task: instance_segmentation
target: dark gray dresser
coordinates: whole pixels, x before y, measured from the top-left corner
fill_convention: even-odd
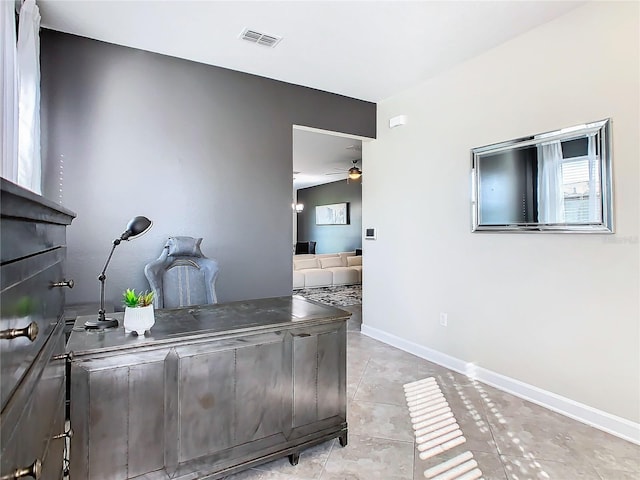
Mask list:
[[[66,228],[75,217],[75,213],[1,178],[0,272],[0,480],[19,478],[61,479],[63,474],[65,375],[65,343],[63,313],[66,288],[73,284],[65,278]]]

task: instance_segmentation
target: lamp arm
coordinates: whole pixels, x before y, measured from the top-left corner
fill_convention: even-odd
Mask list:
[[[102,271],[98,277],[98,279],[101,283],[100,301],[99,320],[105,320],[105,284],[106,276],[105,274],[115,249],[122,241],[119,239],[114,239],[112,248]]]

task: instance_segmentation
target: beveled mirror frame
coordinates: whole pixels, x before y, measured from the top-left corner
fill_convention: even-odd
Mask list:
[[[613,209],[611,129],[611,118],[598,121],[490,145],[475,148],[471,150],[472,167],[471,171],[472,189],[472,232],[528,232],[547,233],[551,232],[570,233],[613,233]],[[598,167],[599,180],[597,184],[601,194],[596,206],[600,209],[601,214],[597,220],[574,223],[562,222],[514,221],[496,222],[483,221],[483,180],[489,177],[489,173],[483,177],[483,160],[489,165],[489,157],[504,154],[516,156],[518,152],[528,147],[535,147],[538,153],[542,145],[548,145],[554,142],[565,142],[590,138],[595,140],[596,158],[594,165]],[[540,199],[537,195],[535,201],[530,202],[536,206],[535,214],[530,212],[522,215],[539,217],[539,205]],[[535,188],[536,192],[540,189],[540,180],[537,173],[535,179],[536,184]],[[561,163],[566,161],[561,157]],[[523,213],[525,208],[523,199]]]

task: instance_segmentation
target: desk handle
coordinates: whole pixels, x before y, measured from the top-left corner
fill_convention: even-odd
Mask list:
[[[53,356],[51,360],[65,360],[69,362],[73,361],[74,355],[73,351],[70,351],[70,352],[57,355]]]
[[[51,288],[58,287],[67,287],[71,289],[73,288],[75,283],[73,279],[69,280],[64,280],[60,282],[56,282],[51,284]]]
[[[17,469],[12,473],[0,477],[0,480],[11,480],[28,477],[31,477],[36,480],[39,480],[42,472],[42,465],[40,460],[36,459],[33,464],[27,467]]]
[[[39,330],[38,326],[36,322],[31,322],[28,326],[21,329],[9,329],[0,331],[0,339],[14,339],[19,337],[26,336],[32,342],[36,339]],[[0,480],[2,480],[1,476]]]

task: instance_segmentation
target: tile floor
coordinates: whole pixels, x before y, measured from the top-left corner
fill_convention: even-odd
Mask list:
[[[480,383],[471,381],[464,376],[377,341],[359,333],[361,307],[341,307],[353,312],[353,316],[348,325],[347,379],[349,442],[344,449],[334,440],[302,452],[298,466],[291,466],[285,457],[226,478],[232,480],[424,480],[424,470],[466,451],[471,451],[485,480],[555,479],[560,480],[640,480],[640,447]],[[425,461],[418,457],[402,385],[427,377],[435,377],[467,441],[461,445]]]

